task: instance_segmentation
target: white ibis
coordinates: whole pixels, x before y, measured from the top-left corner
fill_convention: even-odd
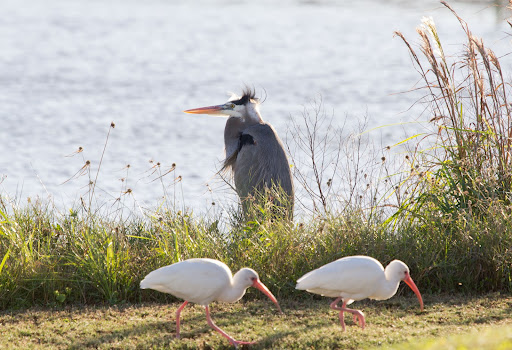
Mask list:
[[[400,281],[404,281],[415,293],[420,303],[420,307],[423,312],[423,302],[420,292],[410,276],[408,266],[400,260],[394,260],[384,269],[381,263],[376,259],[366,256],[350,256],[336,260],[306,274],[297,280],[296,289],[303,290],[313,293],[336,298],[330,305],[332,309],[340,311],[339,316],[341,326],[345,331],[344,312],[352,313],[355,321],[364,329],[365,325],[364,313],[359,310],[350,309],[345,306],[356,300],[361,300],[367,298],[378,300],[385,300],[391,298],[397,291]],[[337,306],[340,300],[344,301],[342,307]]]
[[[278,310],[282,313],[278,302],[274,296],[264,284],[260,282],[258,274],[250,268],[242,268],[233,276],[228,266],[218,260],[198,258],[187,260],[160,268],[149,273],[139,284],[142,289],[150,288],[158,291],[171,294],[186,301],[176,310],[176,338],[180,338],[180,314],[189,301],[205,306],[206,316],[209,325],[224,336],[236,347],[240,344],[254,344],[254,342],[248,342],[236,341],[221,329],[215,325],[210,316],[208,305],[213,301],[226,302],[235,302],[242,298],[247,288],[252,286],[260,290],[272,300],[277,306]]]

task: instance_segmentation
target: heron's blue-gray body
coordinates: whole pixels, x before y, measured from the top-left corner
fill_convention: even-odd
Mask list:
[[[238,118],[230,117],[226,125],[225,134],[226,156],[225,168],[231,168],[238,196],[243,200],[256,192],[263,193],[267,189],[282,189],[283,194],[287,196],[287,205],[293,208],[294,191],[290,167],[285,153],[283,144],[273,127],[269,123],[262,122],[247,126]]]

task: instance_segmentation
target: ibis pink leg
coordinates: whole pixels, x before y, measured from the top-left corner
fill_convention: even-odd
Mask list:
[[[180,337],[180,314],[181,312],[185,307],[188,303],[188,301],[186,301],[177,309],[176,314],[176,338],[179,339]]]
[[[339,316],[340,321],[343,331],[345,331],[344,312],[348,312],[352,314],[353,314],[354,320],[354,321],[360,325],[363,330],[365,327],[365,320],[364,315],[361,311],[347,308],[346,306],[348,299],[347,301],[343,301],[343,303],[342,307],[337,306],[337,305],[342,298],[340,296],[329,305],[332,309],[340,311]]]
[[[237,348],[239,344],[254,344],[257,342],[250,342],[236,341],[220,328],[217,326],[215,324],[211,318],[208,306],[205,306],[207,321],[210,326],[215,330],[217,331],[223,336],[228,339],[228,341],[232,344]]]
[[[361,325],[361,323],[357,315],[353,314],[353,322],[359,325],[360,327]]]

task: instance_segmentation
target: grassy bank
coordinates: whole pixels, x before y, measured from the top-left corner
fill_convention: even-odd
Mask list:
[[[272,303],[264,301],[248,301],[232,304],[213,304],[212,315],[215,322],[238,340],[257,341],[253,349],[277,348],[288,349],[370,349],[377,348],[400,349],[414,349],[437,348],[443,348],[452,341],[453,334],[463,337],[467,345],[464,349],[508,349],[511,345],[512,320],[509,316],[512,299],[495,294],[476,298],[464,297],[441,297],[425,296],[426,308],[421,314],[415,297],[407,298],[399,297],[383,302],[360,301],[354,306],[366,313],[367,327],[364,331],[348,319],[346,332],[342,332],[336,312],[329,309],[329,299],[282,300],[284,315],[279,315]],[[67,307],[51,309],[32,308],[21,311],[0,312],[0,322],[3,330],[0,334],[0,343],[8,349],[20,348],[29,349],[82,349],[87,348],[110,349],[137,349],[141,348],[166,349],[230,349],[227,340],[209,327],[206,322],[203,307],[189,306],[182,313],[182,336],[180,340],[175,339],[175,324],[174,313],[179,304],[175,303],[168,305],[143,303],[112,306]]]
[[[294,289],[296,279],[309,270],[346,255],[363,254],[372,256],[385,263],[395,258],[406,261],[415,280],[423,293],[456,292],[476,293],[493,291],[512,292],[511,271],[512,222],[500,206],[490,211],[487,220],[469,219],[465,213],[453,217],[451,222],[443,217],[432,216],[429,226],[415,226],[395,232],[382,225],[370,226],[357,216],[317,220],[309,224],[293,224],[278,222],[251,222],[223,233],[214,222],[209,222],[179,213],[168,213],[154,218],[148,222],[136,220],[127,223],[106,221],[87,221],[72,213],[63,217],[55,217],[35,203],[12,216],[6,216],[2,224],[2,267],[0,275],[0,304],[1,308],[74,303],[109,303],[171,300],[165,294],[139,290],[139,282],[148,272],[161,266],[192,257],[210,257],[226,262],[234,271],[246,265],[254,268],[277,297],[304,298],[304,293]]]

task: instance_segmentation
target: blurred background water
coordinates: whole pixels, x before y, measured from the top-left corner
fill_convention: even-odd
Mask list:
[[[184,109],[222,103],[228,99],[228,92],[240,92],[244,85],[254,86],[261,97],[267,97],[261,108],[263,118],[272,123],[285,142],[290,118],[296,118],[313,99],[322,99],[324,107],[341,123],[357,123],[367,115],[370,128],[392,123],[425,121],[430,118],[412,107],[418,94],[396,94],[413,88],[419,77],[401,40],[393,37],[393,31],[400,30],[411,41],[418,42],[415,30],[423,16],[433,16],[446,50],[461,51],[464,35],[456,18],[437,1],[362,0],[358,1],[234,1],[108,0],[1,0],[0,8],[0,194],[23,202],[28,198],[48,198],[66,209],[74,205],[89,191],[88,182],[94,180],[111,122],[116,124],[110,133],[95,191],[100,200],[122,198],[135,207],[148,208],[157,206],[164,195],[181,205],[199,212],[212,210],[210,204],[231,191],[215,187],[212,194],[208,189],[223,157],[223,130],[226,119],[183,114]],[[503,20],[511,15],[504,2],[452,1],[451,6],[469,23],[470,29],[501,57],[511,51],[510,26]],[[371,135],[384,144],[397,143],[408,133],[409,123],[393,127],[380,128]],[[512,59],[507,55],[500,61],[509,78],[512,71]],[[162,175],[176,163],[176,170],[159,179],[153,167],[158,161]],[[80,171],[86,160],[91,160],[90,174]],[[81,146],[83,153],[71,156]]]

